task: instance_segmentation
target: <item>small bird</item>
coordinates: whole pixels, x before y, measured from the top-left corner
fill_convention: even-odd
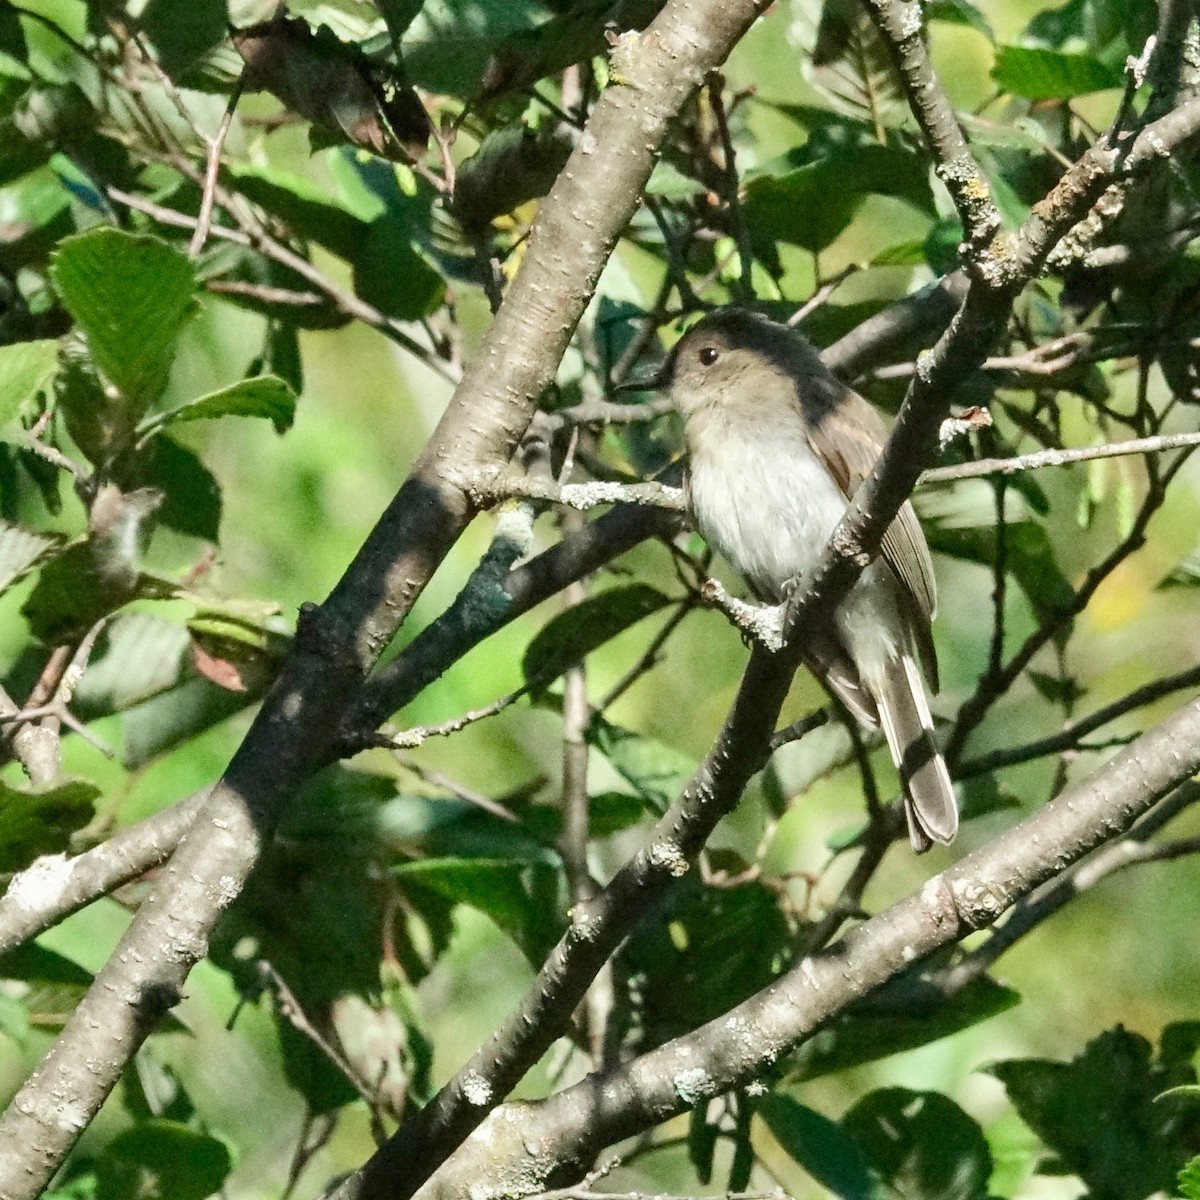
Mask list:
[[[794,330],[748,310],[732,307],[710,312],[682,336],[655,379],[683,418],[687,448],[689,505],[701,535],[742,574],[761,601],[780,605],[805,572],[816,564],[858,486],[873,469],[887,434],[875,408],[826,369],[812,345]],[[935,582],[928,548],[911,504],[905,503],[883,539],[881,556],[868,566],[827,623],[810,631],[805,660],[864,727],[882,728],[902,782],[910,841],[917,853],[955,838],[959,813],[949,773],[932,735],[932,721],[918,663],[936,692],[937,666],[930,626],[936,608]]]

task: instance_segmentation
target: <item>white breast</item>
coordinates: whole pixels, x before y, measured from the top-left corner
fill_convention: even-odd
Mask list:
[[[729,420],[724,414],[712,418],[699,439],[691,439],[690,470],[691,504],[700,530],[705,539],[738,569],[765,598],[782,600],[785,586],[814,564],[848,506],[838,486],[814,453],[799,421],[749,423],[744,419]]]

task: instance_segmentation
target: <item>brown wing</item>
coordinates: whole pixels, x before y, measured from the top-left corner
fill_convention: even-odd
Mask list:
[[[886,439],[886,430],[876,410],[864,399],[831,376],[805,378],[801,398],[811,446],[849,499],[874,467]],[[900,592],[926,676],[934,692],[938,690],[938,670],[929,626],[936,611],[936,586],[930,554],[912,504],[906,501],[882,539],[881,552],[900,584]]]

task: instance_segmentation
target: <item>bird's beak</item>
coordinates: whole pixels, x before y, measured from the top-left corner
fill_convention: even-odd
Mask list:
[[[668,365],[666,361],[654,368],[643,368],[623,383],[611,389],[615,393],[655,391],[662,388],[666,382]]]

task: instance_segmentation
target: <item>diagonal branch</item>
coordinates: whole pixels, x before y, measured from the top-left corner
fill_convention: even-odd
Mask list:
[[[429,1200],[450,1200],[468,1194],[470,1181],[486,1177],[492,1194],[520,1197],[576,1179],[601,1149],[755,1079],[838,1014],[929,955],[993,924],[1021,898],[1123,831],[1200,768],[1200,699],[1193,700],[1052,802],[818,954],[807,956],[771,985],[712,1022],[616,1068],[597,1073],[543,1101],[501,1108],[422,1193]]]
[[[607,88],[563,171],[541,207],[522,265],[475,359],[409,477],[326,602],[303,612],[292,654],[244,741],[154,889],[50,1051],[0,1121],[0,1193],[8,1200],[31,1200],[43,1190],[144,1039],[177,999],[190,968],[206,951],[209,934],[224,909],[237,896],[292,794],[331,753],[336,733],[362,682],[474,512],[457,472],[507,460],[530,422],[540,393],[548,385],[612,249],[635,210],[668,123],[707,72],[718,65],[757,16],[763,4],[755,1],[672,0],[645,33],[622,39],[619,83]]]

